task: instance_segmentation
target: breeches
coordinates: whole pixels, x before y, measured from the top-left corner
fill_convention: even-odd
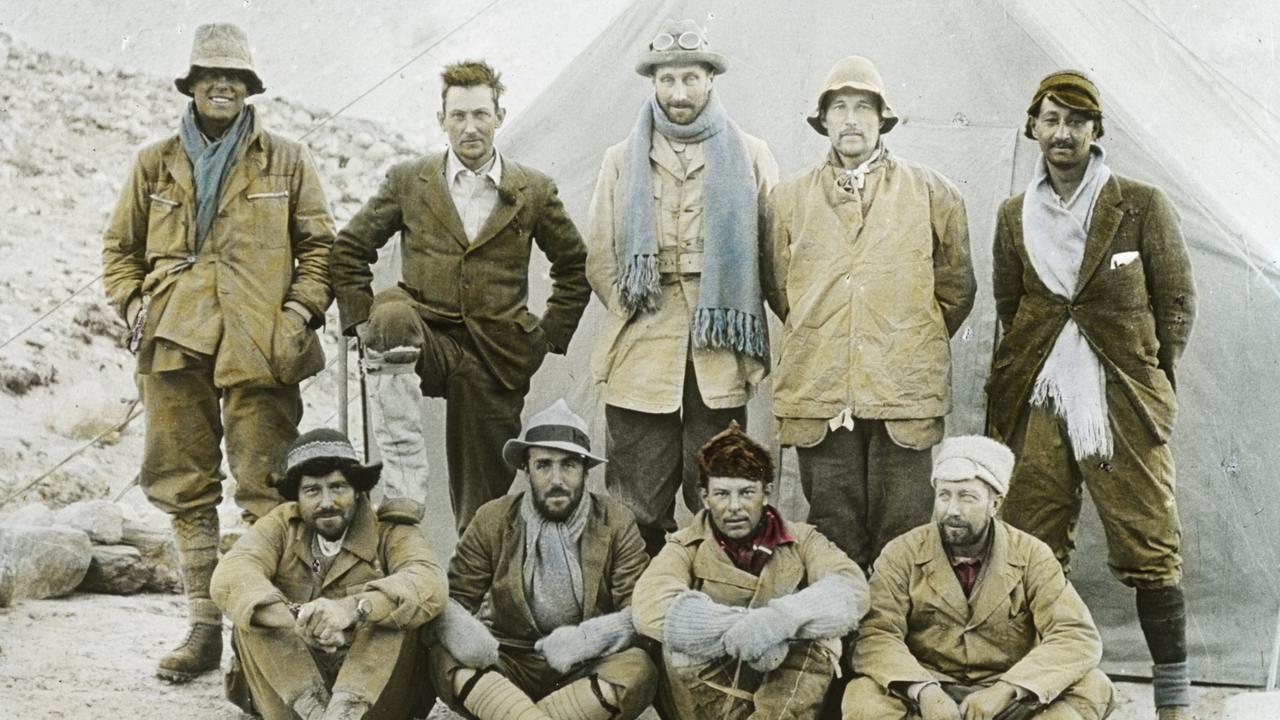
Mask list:
[[[1099,670],[1094,669],[1048,704],[1040,705],[1033,700],[1016,702],[996,716],[997,720],[1024,720],[1031,718],[1050,720],[1061,718],[1074,720],[1076,713],[1085,720],[1101,720],[1112,712],[1113,687],[1109,678]],[[921,715],[898,696],[887,692],[875,681],[864,676],[853,679],[846,688],[842,704],[842,720],[918,720]],[[943,688],[958,704],[968,695],[994,683],[999,678],[995,678],[983,685],[964,685],[944,683]]]
[[[566,685],[593,674],[616,688],[623,719],[630,720],[640,715],[650,703],[658,683],[658,672],[651,659],[641,648],[633,647],[593,660],[566,675],[559,674],[534,650],[502,645],[496,670],[535,701]],[[438,643],[428,649],[429,675],[437,696],[453,709],[460,709],[453,691],[453,676],[462,666]]]
[[[816,642],[794,641],[782,665],[770,672],[762,674],[734,658],[723,658],[707,663],[676,667],[668,653],[665,662],[666,682],[660,693],[664,704],[668,703],[679,718],[690,718],[796,720],[810,720],[816,717],[834,673],[833,661],[827,650]]]
[[[815,447],[796,447],[801,486],[810,507],[807,520],[863,568],[868,570],[887,542],[904,532],[929,521],[932,513],[933,494],[930,483],[932,460],[931,449],[915,450],[899,446],[890,437],[882,420],[856,419],[853,430],[840,429],[829,432]]]
[[[418,631],[405,631],[366,625],[359,629],[344,658],[338,661],[308,647],[291,629],[247,628],[233,627],[232,638],[256,707],[266,720],[297,720],[291,704],[304,694],[322,687],[332,692],[345,691],[372,703],[365,720],[396,720],[409,717],[419,682],[422,656]]]
[[[1063,421],[1049,409],[1032,406],[1010,445],[1018,457],[1004,509],[1004,519],[1014,526],[1032,534],[1048,544],[1065,568],[1069,568],[1082,502],[1082,486],[1087,486],[1100,518],[1108,546],[1108,564],[1113,574],[1127,585],[1140,588],[1160,588],[1179,584],[1183,567],[1180,552],[1181,530],[1176,506],[1174,463],[1169,445],[1155,443],[1126,398],[1117,392],[1108,392],[1114,450],[1110,461],[1078,462],[1074,456]]]
[[[228,464],[236,483],[234,495],[237,504],[252,520],[264,516],[283,500],[267,482],[273,473],[280,472],[289,445],[296,437],[303,406],[298,385],[263,388],[217,388],[213,382],[213,366],[211,361],[188,368],[140,376],[146,421],[145,446],[139,484],[152,504],[171,514],[219,504],[222,496],[221,443],[225,434]]]
[[[626,504],[634,514],[651,556],[661,548],[665,533],[677,529],[674,517],[676,492],[680,489],[686,507],[695,514],[702,506],[695,453],[712,437],[725,429],[735,419],[745,430],[748,410],[744,406],[715,410],[706,406],[699,390],[692,362],[686,366],[681,410],[673,413],[648,413],[606,405],[607,447],[609,462],[605,467],[605,481],[609,494]]]
[[[378,294],[371,309],[365,340],[371,349],[383,352],[399,347],[420,348],[416,369],[424,396],[445,398],[447,403],[445,436],[450,498],[459,535],[482,504],[507,493],[517,471],[503,461],[502,448],[506,441],[520,434],[520,418],[529,383],[513,390],[504,386],[481,359],[465,325],[427,323],[418,312],[410,296],[399,287]]]

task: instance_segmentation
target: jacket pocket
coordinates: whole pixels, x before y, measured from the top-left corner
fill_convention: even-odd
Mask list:
[[[247,211],[248,228],[256,245],[266,247],[283,247],[289,243],[289,220],[290,196],[287,176],[266,176],[254,180],[246,190],[243,196]]]
[[[271,342],[271,368],[276,380],[283,385],[293,385],[323,369],[325,361],[325,356],[316,332],[304,323],[286,316],[289,312],[282,309],[277,311]]]
[[[147,223],[146,250],[148,257],[183,255],[188,254],[186,215],[182,202],[178,199],[173,187],[158,187],[148,195],[149,203]]]

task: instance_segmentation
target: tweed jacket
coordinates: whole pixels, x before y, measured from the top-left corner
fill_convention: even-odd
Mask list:
[[[1007,442],[1026,412],[1036,377],[1068,318],[1074,319],[1105,370],[1108,384],[1117,386],[1132,404],[1155,442],[1168,442],[1176,417],[1175,368],[1190,335],[1195,314],[1195,290],[1187,250],[1174,209],[1160,189],[1114,174],[1101,189],[1090,223],[1076,297],[1072,300],[1052,293],[1039,278],[1028,257],[1022,226],[1022,194],[1004,201],[999,211],[993,254],[993,287],[997,312],[1004,333],[996,349],[988,385],[987,423],[990,435]],[[1134,252],[1138,259],[1115,268],[1113,262]]]
[[[771,307],[784,324],[773,376],[774,413],[781,419],[829,419],[848,407],[856,417],[890,420],[926,419],[943,417],[951,408],[951,351],[949,339],[968,315],[976,292],[964,201],[955,186],[940,174],[924,166],[898,158],[886,149],[865,177],[867,191],[874,190],[869,206],[858,196],[837,188],[836,169],[829,158],[779,185],[768,200],[768,243],[762,254],[762,281]]]
[[[970,597],[966,600],[934,523],[920,526],[892,540],[877,559],[870,583],[870,609],[861,624],[853,658],[854,670],[868,676],[888,690],[902,690],[908,684],[933,680],[977,684],[1003,679],[1029,691],[1042,703],[1048,703],[1098,665],[1102,651],[1101,641],[1087,607],[1066,579],[1051,550],[1042,542],[997,520],[990,549]]]
[[[417,302],[417,309],[426,322],[464,323],[483,362],[506,388],[522,387],[541,364],[550,342],[557,352],[565,353],[591,294],[584,272],[586,251],[579,234],[560,201],[555,184],[546,175],[504,157],[498,204],[473,241],[468,241],[444,175],[447,152],[440,152],[393,166],[376,193],[338,234],[330,261],[343,329],[349,334],[368,317],[373,300],[371,264],[377,259],[377,252],[394,234],[401,234],[402,286]],[[530,251],[535,242],[550,261],[551,292],[542,318],[528,310]]]
[[[448,570],[449,595],[472,613],[478,611],[486,594],[490,595],[492,603],[491,630],[501,644],[528,649],[543,636],[537,627],[525,595],[523,575],[525,547],[524,523],[519,514],[523,493],[494,499],[480,508],[458,542]],[[622,504],[604,495],[589,493],[592,504],[580,545],[584,598],[583,620],[617,611],[630,606],[635,583],[649,562],[632,513]]]
[[[169,368],[153,367],[156,339],[214,358],[214,383],[219,387],[264,387],[294,383],[323,369],[323,355],[313,329],[282,321],[283,303],[295,301],[310,311],[312,328],[320,326],[331,297],[327,259],[334,237],[334,226],[314,162],[304,146],[263,130],[257,118],[224,182],[215,218],[199,252],[194,252],[195,196],[191,165],[177,134],[140,150],[105,230],[103,255],[105,295],[122,318],[133,298],[145,298],[147,311],[136,369],[141,375]]]
[[[702,272],[708,260],[704,256],[704,208],[707,171],[704,143],[690,143],[688,163],[682,163],[668,141],[655,131],[651,139],[650,159],[654,227],[662,272],[660,305],[655,312],[631,314],[622,307],[616,285],[620,265],[615,241],[627,232],[622,176],[626,169],[627,140],[606,150],[591,203],[588,223],[589,251],[586,271],[592,287],[607,309],[593,358],[593,378],[603,384],[606,404],[647,413],[673,413],[681,407],[686,367],[691,359],[702,398],[707,407],[721,409],[744,405],[768,371],[767,361],[721,348],[690,348],[691,321],[698,304]],[[778,167],[765,142],[742,132],[754,172],[760,213],[759,228],[763,235],[765,200],[778,178]]]
[[[442,612],[447,594],[442,574],[427,543],[416,524],[379,518],[366,496],[359,497],[355,517],[344,539],[340,552],[323,578],[313,571],[312,541],[314,533],[305,526],[294,502],[284,502],[254,524],[219,562],[211,582],[211,597],[236,625],[248,627],[255,609],[280,601],[303,603],[321,597],[338,599],[359,593],[371,601],[369,621],[379,626],[403,629],[418,628]]]
[[[758,577],[738,568],[716,542],[707,510],[702,509],[690,524],[669,535],[666,543],[637,585],[633,605],[633,618],[637,632],[662,642],[665,616],[672,601],[685,590],[694,589],[705,593],[714,601],[727,606],[752,608],[763,606],[771,600],[792,594],[829,575],[836,574],[847,576],[865,593],[866,583],[865,575],[855,562],[812,526],[805,523],[784,521],[794,540],[777,546]],[[834,656],[839,656],[839,639],[821,641],[831,646]]]

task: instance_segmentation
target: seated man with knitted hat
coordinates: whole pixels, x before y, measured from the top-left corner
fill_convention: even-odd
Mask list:
[[[671,535],[636,587],[633,609],[637,632],[662,642],[667,677],[660,703],[670,716],[685,718],[814,718],[838,666],[841,638],[855,628],[866,607],[867,585],[862,569],[811,525],[784,521],[778,510],[768,503],[775,475],[771,455],[733,423],[698,451],[699,483],[704,507],[689,525]]]
[[[437,639],[428,652],[431,679],[439,698],[456,711],[479,720],[604,720],[637,718],[652,701],[658,671],[644,650],[632,646],[635,637],[630,606],[633,587],[649,561],[633,515],[622,503],[586,490],[588,470],[605,460],[592,453],[585,422],[561,400],[531,418],[520,437],[507,441],[502,452],[507,464],[526,473],[530,490],[496,499],[481,506],[459,540],[448,569],[450,599],[441,619],[431,625]]]
[[[1113,689],[1107,677],[1097,669],[1103,648],[1089,611],[1066,578],[1048,545],[998,519],[1014,464],[1013,452],[998,442],[981,436],[952,437],[942,441],[933,464],[934,520],[889,541],[875,564],[870,583],[871,604],[854,649],[853,667],[863,675],[847,685],[842,704],[844,720],[886,720],[910,718],[964,720],[1097,720],[1110,714]]]
[[[235,703],[270,720],[353,720],[409,717],[413,708],[420,654],[419,628],[442,612],[447,590],[432,552],[418,526],[423,507],[407,498],[386,502],[375,512],[368,493],[378,483],[381,466],[362,466],[344,433],[320,428],[299,436],[288,450],[286,471],[275,487],[286,501],[254,524],[222,559],[212,577],[211,597],[234,623],[232,639],[250,696],[228,694]]]

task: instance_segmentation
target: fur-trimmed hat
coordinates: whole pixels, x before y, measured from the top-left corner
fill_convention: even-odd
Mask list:
[[[711,67],[717,76],[726,73],[729,68],[729,61],[726,56],[708,49],[706,34],[693,19],[674,20],[668,18],[648,46],[647,50],[635,67],[637,73],[643,76],[652,76],[659,65],[678,63],[703,63]]]
[[[175,87],[185,95],[192,96],[191,85],[197,68],[227,69],[237,71],[245,80],[247,96],[264,93],[265,87],[255,70],[247,37],[242,29],[231,23],[213,23],[198,26],[195,31],[187,75],[174,79]]]
[[[1000,497],[1007,493],[1015,461],[1012,451],[1000,442],[983,436],[971,435],[946,438],[939,445],[934,461],[931,482],[936,486],[937,481],[955,481],[979,479],[991,486]]]
[[[300,435],[291,445],[286,456],[284,473],[276,478],[272,484],[285,500],[296,502],[301,478],[305,476],[322,476],[338,469],[357,493],[370,491],[379,481],[382,464],[362,465],[346,434],[327,428],[319,428]]]
[[[774,462],[769,452],[743,432],[736,421],[731,421],[728,428],[713,437],[698,450],[696,457],[699,473],[699,487],[705,488],[709,477],[728,477],[759,481],[765,484],[773,482],[775,478]]]
[[[1049,97],[1055,102],[1068,108],[1086,113],[1094,120],[1094,138],[1101,138],[1104,133],[1102,122],[1103,116],[1097,87],[1086,74],[1078,70],[1065,69],[1051,73],[1042,79],[1035,95],[1027,110],[1028,117],[1024,129],[1024,136],[1034,140],[1033,127],[1044,98]]]

